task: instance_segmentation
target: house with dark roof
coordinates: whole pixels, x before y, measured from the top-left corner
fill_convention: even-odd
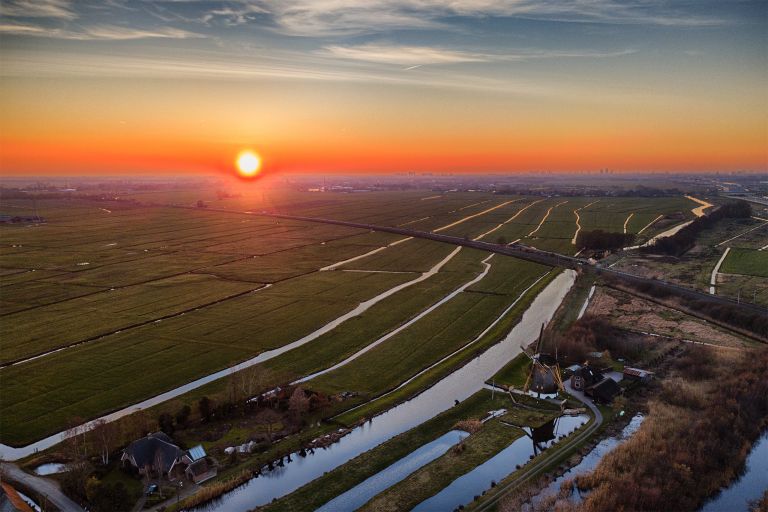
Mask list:
[[[186,452],[183,458],[183,462],[187,465],[185,471],[187,478],[197,484],[198,484],[216,476],[217,472],[216,467],[209,463],[206,453],[202,445],[197,445]]]
[[[602,372],[589,365],[583,365],[574,370],[570,378],[571,385],[574,390],[583,391],[589,387],[600,382],[603,378]]]
[[[211,464],[203,447],[199,445],[185,451],[173,443],[172,439],[163,432],[157,432],[133,442],[124,450],[121,461],[129,463],[138,469],[140,474],[152,476],[167,476],[171,481],[185,476],[190,480],[196,483],[200,483],[217,475],[216,465]]]
[[[126,447],[121,458],[122,463],[127,462],[137,468],[140,474],[147,475],[167,475],[172,481],[178,474],[174,472],[174,468],[183,463],[184,451],[173,443],[172,439],[163,432],[157,432],[135,441]]]
[[[604,377],[602,380],[584,389],[585,395],[592,397],[593,401],[600,403],[607,404],[611,402],[615,396],[621,393],[622,389],[616,381],[609,377]]]

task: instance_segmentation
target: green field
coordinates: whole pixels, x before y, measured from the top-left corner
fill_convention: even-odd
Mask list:
[[[763,251],[737,248],[733,248],[729,253],[722,265],[720,271],[724,273],[738,274],[751,276],[768,277],[768,251]]]
[[[0,362],[18,361],[56,349],[64,349],[18,365],[0,368],[4,391],[0,400],[0,442],[21,445],[61,430],[75,418],[89,419],[136,402],[299,339],[382,292],[414,279],[452,253],[454,247],[414,238],[324,272],[319,269],[377,250],[404,237],[337,226],[270,219],[235,212],[265,209],[295,214],[410,227],[470,238],[486,234],[485,241],[524,239],[522,243],[569,252],[576,227],[574,210],[595,200],[588,198],[531,198],[462,192],[439,194],[411,191],[356,194],[315,194],[288,189],[217,201],[214,191],[205,189],[175,192],[137,193],[120,197],[143,202],[48,199],[35,202],[17,199],[0,202],[0,212],[37,212],[47,220],[45,224],[0,226],[0,315],[5,317]],[[363,396],[378,396],[473,339],[548,268],[496,255],[490,259],[491,269],[486,277],[384,343],[345,366],[311,381],[311,386],[329,392],[355,389]],[[397,293],[313,341],[263,364],[281,378],[298,377],[332,366],[406,322],[481,272],[487,254],[462,248],[437,274]],[[623,224],[627,211],[655,210],[646,200],[621,198],[582,209],[582,227]],[[164,203],[191,206],[199,199],[228,212],[166,207]],[[666,200],[660,211],[689,206],[690,200]],[[562,201],[532,238],[525,236],[539,224],[548,209]],[[422,386],[452,366],[448,365],[414,383]],[[206,385],[205,392],[221,390],[223,382]],[[605,209],[591,221],[588,212],[597,207]],[[527,301],[508,320],[514,323]],[[449,364],[460,364],[465,353]]]

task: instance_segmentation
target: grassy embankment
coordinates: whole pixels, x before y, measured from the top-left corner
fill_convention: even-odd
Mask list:
[[[427,372],[417,377],[408,384],[378,399],[373,400],[358,408],[334,418],[342,424],[353,424],[363,418],[370,417],[408,399],[436,382],[502,339],[517,322],[522,314],[536,295],[557,275],[558,271],[552,271],[529,291],[526,298],[522,300],[492,329],[474,344],[461,350]],[[344,368],[344,375],[348,375],[349,382],[355,382],[369,391],[370,395],[377,396],[389,389],[394,389],[405,375],[415,375],[436,358],[426,359],[429,347],[423,346],[418,358],[410,357],[405,360],[398,356],[398,349],[410,345],[406,339],[399,344],[383,347],[378,353],[384,357],[387,364],[383,364],[374,357],[368,358],[363,357]],[[489,315],[484,324],[477,325],[475,332],[467,333],[462,337],[456,337],[451,333],[445,333],[449,345],[442,344],[439,354],[447,355],[466,344],[493,319],[493,315]],[[347,381],[331,381],[333,373],[322,377],[326,379],[320,383],[335,387],[347,385]],[[370,373],[368,380],[360,379],[355,369]],[[397,364],[396,368],[404,373],[395,374],[390,370],[388,364]],[[447,321],[451,318],[452,310],[446,309],[443,321]],[[386,372],[375,375],[375,368],[388,368]],[[365,355],[376,355],[376,349]],[[478,314],[487,314],[487,310],[478,312]]]
[[[419,447],[439,437],[453,428],[459,421],[483,417],[488,411],[502,408],[513,408],[513,404],[506,395],[496,393],[493,399],[489,391],[481,390],[457,406],[363,454],[280,500],[262,508],[271,512],[286,512],[316,508],[379,472]],[[455,461],[460,463],[451,471],[465,472],[507,445],[523,433],[517,430],[502,426],[494,421],[464,441],[466,450],[455,456]],[[536,425],[551,419],[552,415],[545,412],[536,413],[527,410],[517,418],[523,424]]]

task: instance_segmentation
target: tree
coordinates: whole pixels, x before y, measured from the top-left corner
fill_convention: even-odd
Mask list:
[[[303,415],[309,410],[309,401],[303,389],[299,386],[293,392],[289,400],[289,411],[294,420],[298,423],[301,422]]]
[[[272,437],[274,424],[278,423],[282,421],[282,416],[271,408],[266,408],[259,412],[254,419],[255,423],[262,426],[266,427],[268,439],[272,443]]]
[[[163,451],[159,448],[157,448],[154,454],[153,461],[153,465],[158,479],[162,479],[164,474],[164,456]]]
[[[185,427],[188,421],[189,417],[191,413],[191,409],[190,406],[185,404],[175,415],[176,424],[180,427]]]
[[[200,414],[201,420],[205,423],[209,422],[212,418],[213,404],[210,398],[204,396],[199,400],[198,405],[198,409]]]
[[[270,383],[273,379],[273,375],[269,370],[258,365],[254,365],[238,372],[238,382],[243,396],[247,399],[254,397],[258,393],[264,390]]]
[[[174,425],[174,419],[172,415],[168,413],[162,413],[158,418],[158,422],[159,426],[162,431],[170,436],[172,436],[175,430]]]
[[[109,464],[109,456],[119,436],[119,428],[114,422],[108,422],[103,419],[99,419],[93,423],[92,436],[95,440],[96,447],[98,447],[103,466]]]
[[[63,446],[68,459],[74,461],[78,461],[86,459],[88,454],[87,446],[85,442],[85,435],[86,431],[83,418],[77,417],[70,419],[70,427],[62,434]]]

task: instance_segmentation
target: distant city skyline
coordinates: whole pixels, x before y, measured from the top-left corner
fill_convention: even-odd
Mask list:
[[[74,2],[65,0],[10,0],[0,6],[0,170],[7,175],[49,175],[231,173],[236,155],[245,148],[258,152],[266,172],[368,173],[417,172],[487,173],[547,171],[690,172],[768,171],[768,2],[553,0],[319,0]]]

